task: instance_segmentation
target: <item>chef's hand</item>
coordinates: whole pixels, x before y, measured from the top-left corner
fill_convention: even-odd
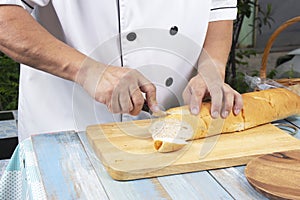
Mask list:
[[[242,96],[236,91],[230,87],[230,86],[223,82],[207,83],[211,85],[208,87],[205,81],[200,74],[198,74],[190,80],[188,84],[183,93],[183,98],[185,103],[189,105],[191,113],[195,115],[199,113],[203,99],[207,96],[211,96],[211,115],[213,118],[217,118],[221,115],[222,118],[226,118],[231,111],[232,110],[235,115],[239,114],[243,106]]]
[[[108,66],[94,61],[88,58],[82,65],[81,71],[78,75],[78,83],[81,84],[86,91],[99,102],[105,104],[112,113],[128,113],[132,115],[138,115],[142,108],[145,100],[142,93],[146,93],[146,100],[150,109],[153,111],[157,111],[159,109],[157,105],[156,98],[156,89],[154,85],[139,72],[134,69],[112,66]]]

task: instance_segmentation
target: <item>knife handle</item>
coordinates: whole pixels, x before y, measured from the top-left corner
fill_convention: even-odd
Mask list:
[[[142,112],[143,111],[150,113],[150,109],[147,103],[146,99],[144,99],[144,103],[142,108]]]

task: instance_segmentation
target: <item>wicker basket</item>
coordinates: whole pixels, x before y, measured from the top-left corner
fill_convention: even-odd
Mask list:
[[[267,62],[270,51],[274,41],[279,34],[288,27],[293,24],[297,22],[300,22],[300,16],[293,18],[285,22],[275,30],[273,34],[270,37],[265,47],[262,58],[262,63],[260,71],[260,78],[266,78],[266,76]],[[286,78],[284,79],[278,79],[274,80],[286,86],[294,85],[296,84],[300,84],[300,78]]]

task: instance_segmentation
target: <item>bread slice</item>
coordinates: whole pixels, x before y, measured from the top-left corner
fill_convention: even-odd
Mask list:
[[[284,88],[279,88],[275,89],[272,89],[242,94],[244,106],[239,115],[235,115],[231,112],[227,118],[225,119],[221,133],[227,133],[245,130],[250,128],[294,115],[300,114],[300,96]],[[154,142],[154,148],[160,152],[168,152],[177,150],[186,145],[188,140],[198,139],[206,137],[210,125],[212,121],[212,118],[210,114],[210,109],[211,105],[210,102],[203,102],[200,113],[196,116],[191,114],[187,106],[172,108],[167,111],[170,115],[160,119],[152,124],[150,128],[150,132],[152,135]]]

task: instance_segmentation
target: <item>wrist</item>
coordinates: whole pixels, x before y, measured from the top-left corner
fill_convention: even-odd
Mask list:
[[[77,73],[75,74],[74,79],[73,81],[77,83],[83,87],[84,88],[89,88],[92,86],[96,86],[106,67],[107,66],[92,59],[93,58],[86,57],[80,64],[78,67]]]
[[[217,80],[222,80],[222,82],[223,82],[225,78],[225,74],[226,64],[210,57],[207,53],[201,53],[201,56],[199,57],[198,64],[198,74],[200,74],[203,76],[214,77],[219,79]]]

